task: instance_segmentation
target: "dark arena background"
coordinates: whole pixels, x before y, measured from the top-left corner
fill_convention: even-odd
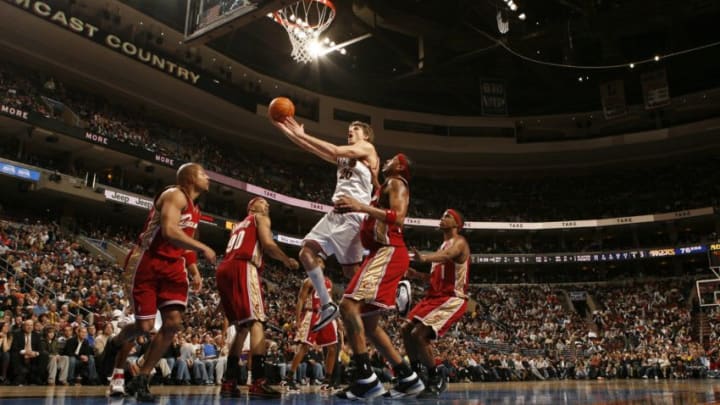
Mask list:
[[[571,404],[703,404],[720,402],[720,214],[720,30],[720,2],[709,0],[443,0],[300,0],[2,0],[0,10],[0,404],[117,404],[137,402],[134,397],[108,397],[108,380],[97,373],[108,339],[133,320],[123,266],[158,192],[175,182],[175,172],[184,162],[199,162],[211,177],[210,189],[197,200],[202,212],[198,238],[222,254],[234,224],[245,217],[248,201],[259,195],[269,201],[273,238],[290,257],[297,257],[303,237],[331,207],[336,168],[299,149],[268,121],[267,105],[281,95],[294,101],[296,117],[308,133],[338,146],[348,143],[348,124],[357,120],[371,124],[382,163],[401,151],[413,160],[410,203],[404,229],[405,244],[425,253],[435,252],[444,240],[438,224],[447,207],[462,212],[471,253],[466,314],[432,345],[436,365],[449,387],[436,398],[374,399],[380,403]],[[219,395],[230,349],[213,266],[199,256],[203,288],[190,294],[183,327],[151,377],[150,389],[162,404],[208,404],[264,401],[250,395],[247,356],[241,357],[240,399]],[[325,388],[324,352],[312,346],[295,375],[300,390],[289,390],[284,379],[294,355],[298,293],[305,273],[268,258],[261,276],[267,315],[265,377],[283,396],[265,403],[306,404],[347,402]],[[351,383],[356,368],[349,345],[341,345],[334,377],[341,389]],[[398,381],[387,360],[369,344],[373,369],[388,389]],[[349,280],[332,257],[324,270],[333,282],[333,296],[338,303]],[[392,310],[381,324],[403,356],[402,319]],[[156,330],[138,339],[126,365],[125,380],[137,374],[138,361]],[[33,324],[32,357],[25,356],[23,325]],[[421,280],[412,280],[413,303],[420,302],[428,288]],[[410,263],[416,271],[429,273],[430,264]]]

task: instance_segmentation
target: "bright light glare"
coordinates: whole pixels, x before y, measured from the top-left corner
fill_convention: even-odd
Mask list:
[[[313,58],[317,58],[319,56],[323,55],[324,48],[322,44],[318,41],[317,40],[313,40],[308,43],[307,48],[307,49],[309,53]]]

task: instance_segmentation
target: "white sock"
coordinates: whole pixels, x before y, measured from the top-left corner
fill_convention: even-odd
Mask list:
[[[113,372],[113,376],[120,375],[118,376],[124,377],[124,369],[120,368],[115,368]]]
[[[324,275],[322,269],[318,266],[307,272],[308,275],[319,297],[321,305],[325,305],[331,301],[329,293],[326,288]]]
[[[377,375],[373,372],[370,376],[364,379],[358,379],[357,382],[363,384],[368,384],[377,380]]]

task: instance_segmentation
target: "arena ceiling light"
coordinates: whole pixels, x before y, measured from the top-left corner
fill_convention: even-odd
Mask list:
[[[517,18],[521,21],[525,21],[527,17],[526,13],[520,11],[517,3],[513,0],[502,0],[504,4],[500,7],[498,7],[498,11],[496,17],[497,24],[498,30],[501,34],[505,34],[510,31],[510,26],[509,21],[513,13],[515,13]]]

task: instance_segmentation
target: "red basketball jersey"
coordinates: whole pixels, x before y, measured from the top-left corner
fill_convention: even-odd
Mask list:
[[[464,263],[457,263],[452,260],[432,264],[430,279],[430,287],[427,294],[429,297],[444,296],[442,297],[455,296],[465,298],[469,279],[469,267],[470,259],[468,258]],[[450,239],[442,244],[438,251],[442,251],[451,247],[454,240]]]
[[[178,258],[182,257],[186,249],[175,245],[164,237],[161,230],[161,212],[157,209],[156,204],[160,194],[158,194],[155,199],[142,231],[139,236],[137,243],[141,248],[156,255],[169,258]],[[183,190],[187,203],[181,214],[179,225],[183,232],[188,236],[193,237],[200,219],[200,210]],[[163,192],[174,187],[182,191],[179,187],[172,186],[165,189]]]
[[[388,224],[383,221],[379,221],[369,215],[362,223],[360,233],[362,244],[366,249],[374,250],[384,246],[405,246],[402,230],[402,226],[395,224]],[[383,185],[377,190],[371,202],[372,206],[382,209],[389,209],[388,195],[384,192],[390,179],[387,179]],[[403,177],[392,177],[401,180],[408,186],[407,182]]]
[[[313,287],[312,300],[312,310],[316,312],[320,310],[321,306],[321,304],[319,296],[316,290]],[[325,286],[329,292],[332,290],[332,283],[329,278],[325,277]]]
[[[261,269],[263,265],[263,254],[262,247],[259,241],[257,229],[256,218],[254,214],[250,214],[242,221],[234,225],[230,237],[225,253],[224,262],[237,259],[248,261],[253,264],[256,268]]]

